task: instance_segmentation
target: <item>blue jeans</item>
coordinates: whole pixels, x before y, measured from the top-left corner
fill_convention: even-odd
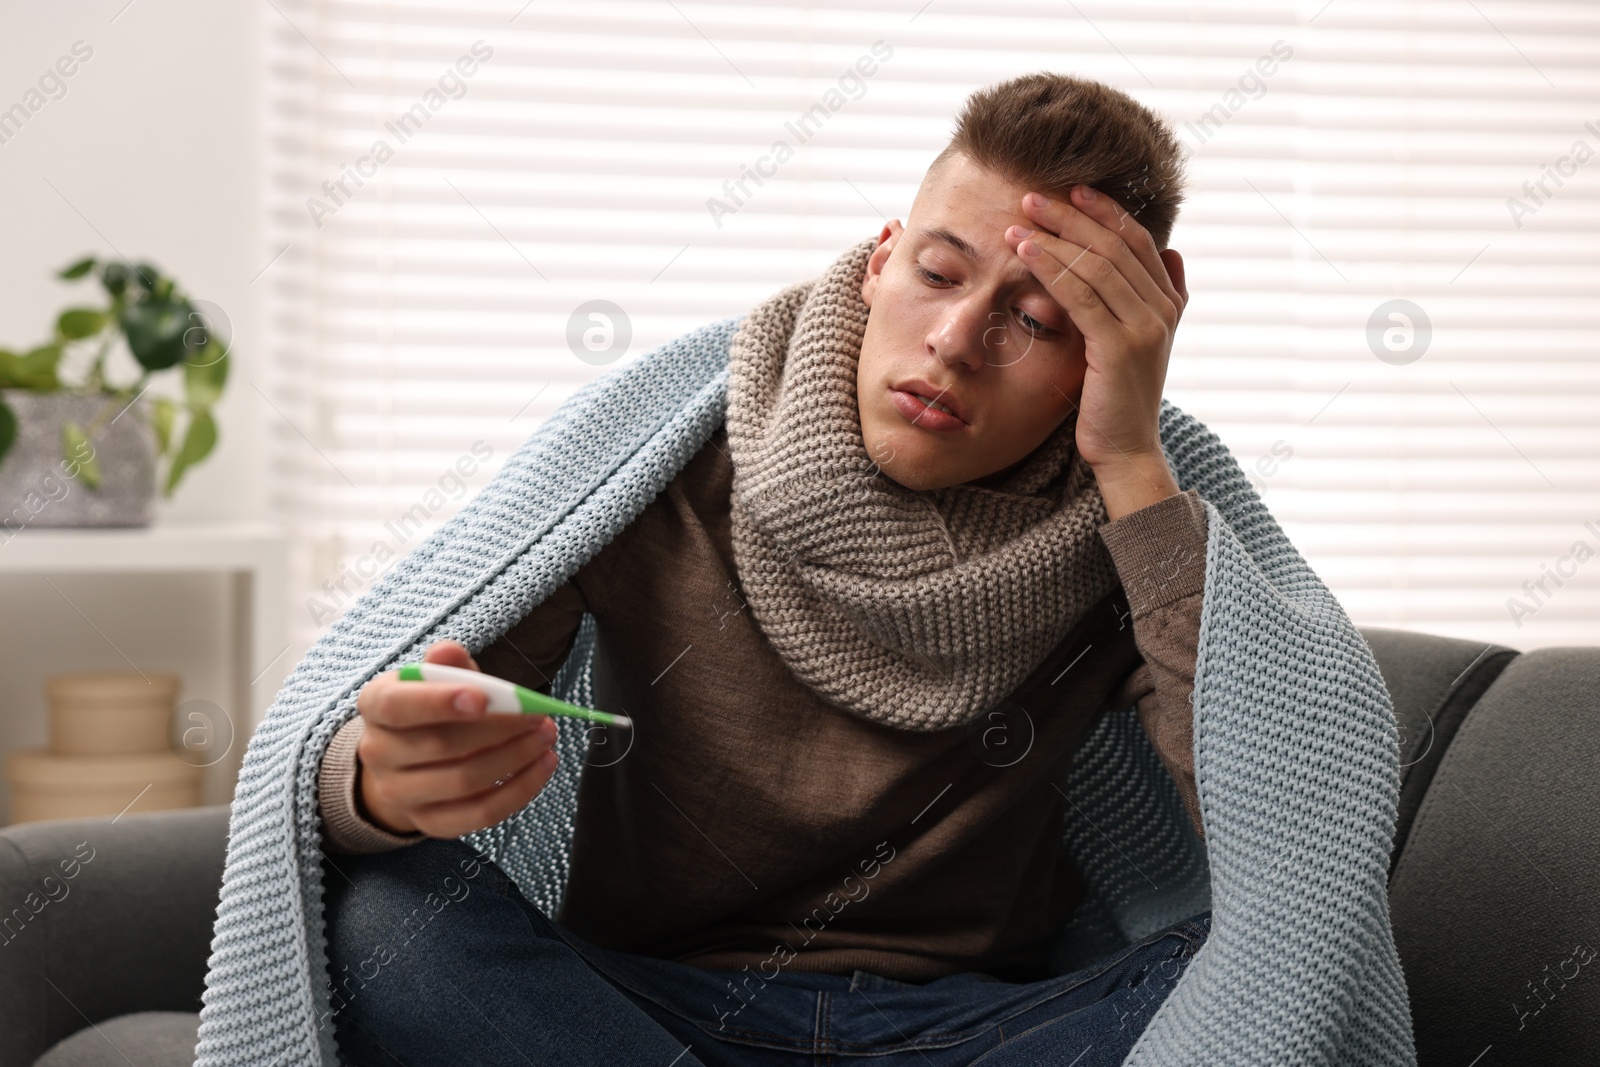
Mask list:
[[[1209,933],[1209,911],[1155,933],[1078,972],[1029,983],[1008,983],[980,973],[963,973],[916,985],[857,970],[851,976],[783,971],[768,979],[754,971],[714,970],[596,947],[555,923],[524,898],[505,874],[463,841],[430,840],[373,856],[331,856],[325,868],[332,1011],[321,1023],[333,1026],[343,1055],[359,1067],[443,1064],[690,1067],[834,1067],[852,1057],[871,1057],[858,1067],[1041,1067],[1114,1067],[1121,1062]]]

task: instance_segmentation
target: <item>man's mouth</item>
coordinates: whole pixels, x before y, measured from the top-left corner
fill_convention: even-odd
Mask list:
[[[945,433],[966,429],[970,426],[962,417],[957,406],[940,399],[941,393],[922,382],[909,382],[901,386],[890,386],[889,398],[901,415],[917,427],[931,431]]]
[[[911,378],[889,383],[889,388],[915,398],[928,409],[949,415],[965,423],[970,423],[970,398],[957,394],[952,385],[941,385],[923,378]]]

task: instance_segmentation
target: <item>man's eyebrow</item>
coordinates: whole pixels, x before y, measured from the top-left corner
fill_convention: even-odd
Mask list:
[[[970,242],[946,228],[937,226],[925,228],[920,232],[922,236],[944,242],[971,259],[976,260],[981,258],[979,252]]]
[[[939,226],[923,227],[917,232],[917,236],[936,240],[946,243],[973,261],[980,261],[982,257],[977,248],[964,238],[946,228]],[[1019,263],[1013,265],[1007,272],[1007,279],[1017,283],[1037,282],[1036,276],[1025,266]]]

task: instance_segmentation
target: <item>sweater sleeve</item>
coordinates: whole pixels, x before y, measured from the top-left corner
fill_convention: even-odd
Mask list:
[[[1204,588],[1207,529],[1205,506],[1195,489],[1186,490],[1099,526],[1099,531],[1117,568],[1127,600],[1127,617],[1141,660],[1115,691],[1110,706],[1120,708],[1136,704],[1139,721],[1174,781],[1197,834],[1204,839],[1194,771],[1192,695]]]
[[[570,652],[587,605],[575,579],[564,584],[474,657],[482,671],[542,692],[548,692],[554,676]],[[402,847],[425,839],[425,833],[395,834],[373,823],[359,802],[360,767],[356,751],[364,731],[364,720],[358,714],[336,732],[323,756],[319,770],[319,806],[328,853],[341,854],[368,854]]]

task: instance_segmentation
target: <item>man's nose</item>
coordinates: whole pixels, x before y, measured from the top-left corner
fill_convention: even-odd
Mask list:
[[[928,339],[928,347],[933,354],[948,364],[963,364],[973,368],[981,367],[986,361],[990,343],[994,340],[989,302],[976,294],[953,302],[945,308]]]

